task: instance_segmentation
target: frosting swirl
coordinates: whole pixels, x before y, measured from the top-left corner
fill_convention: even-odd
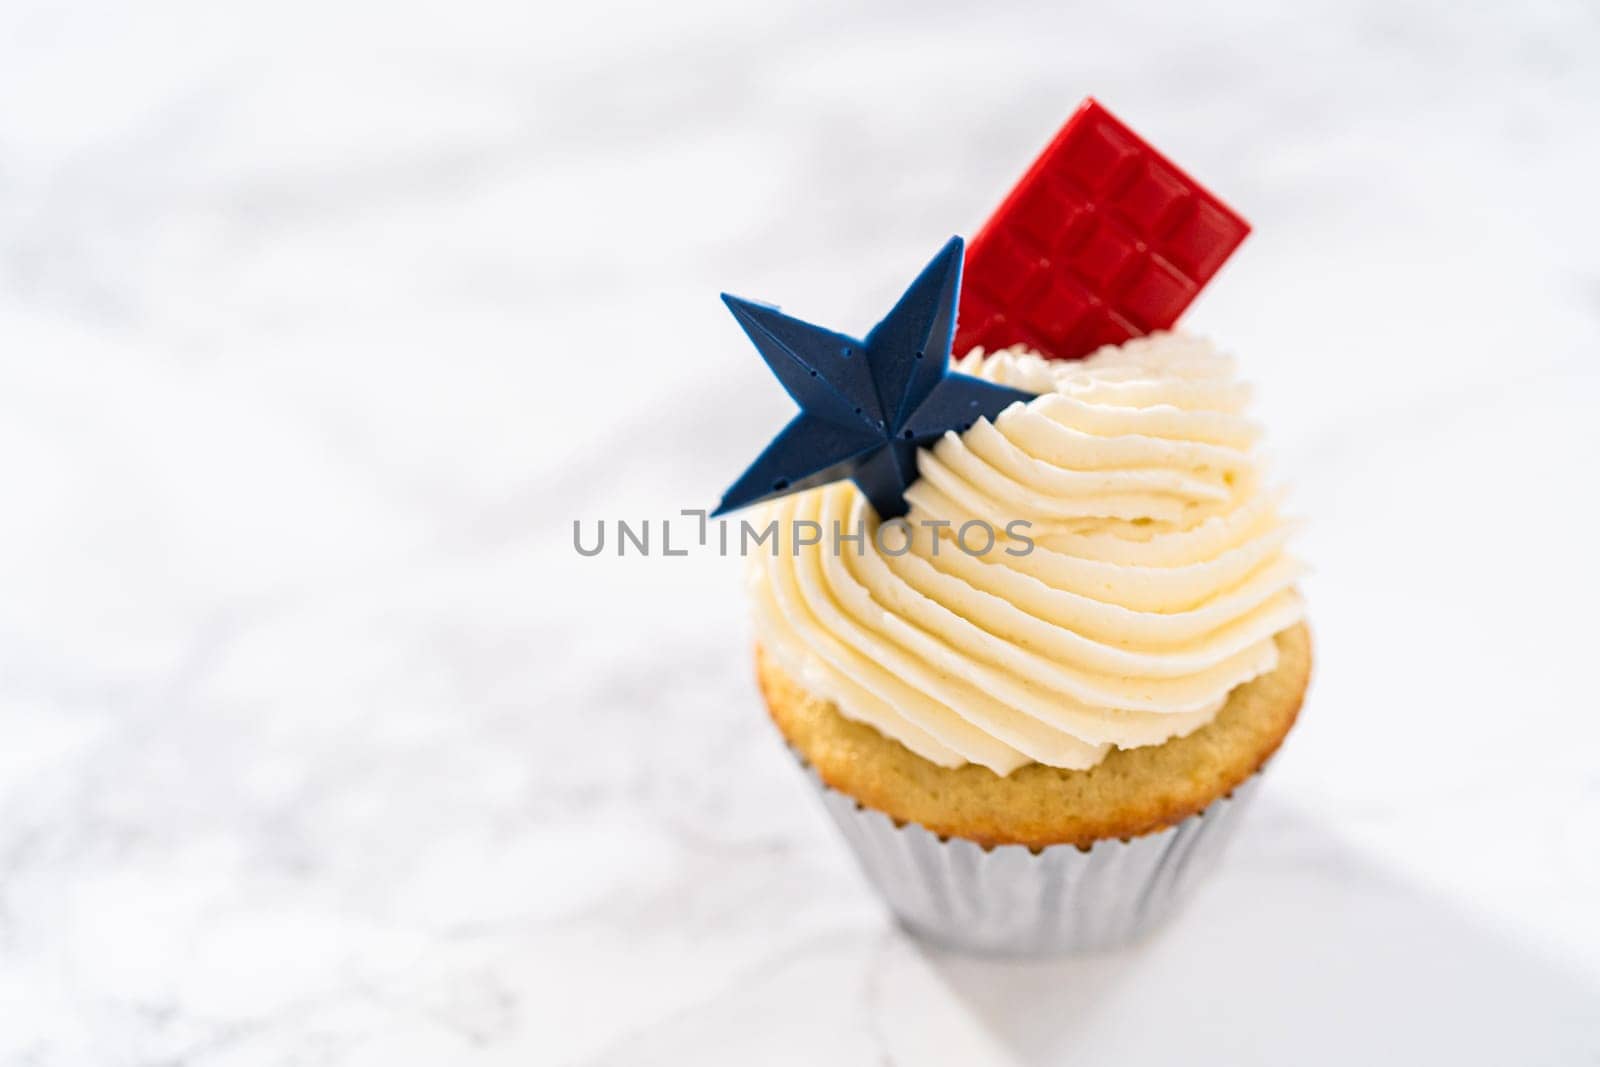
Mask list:
[[[777,540],[749,557],[757,636],[770,656],[801,684],[930,761],[949,767],[975,762],[1003,774],[1032,761],[1070,769],[1091,767],[1111,748],[1157,744],[1200,728],[1215,716],[1233,688],[1276,667],[1275,634],[1299,620],[1304,608],[1293,584],[1304,568],[1284,550],[1293,527],[1279,515],[1279,495],[1263,488],[1256,427],[1244,414],[1250,390],[1234,378],[1234,362],[1203,340],[1180,334],[1159,334],[1104,349],[1082,361],[1048,361],[1019,348],[988,354],[978,350],[955,362],[955,370],[1041,394],[922,451],[906,517],[880,526],[872,508],[852,483],[836,483],[772,501],[755,524],[776,520]]]

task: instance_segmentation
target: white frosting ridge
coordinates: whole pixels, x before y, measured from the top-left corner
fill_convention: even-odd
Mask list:
[[[957,371],[1042,394],[919,453],[919,479],[907,492],[909,528],[882,530],[866,498],[848,481],[773,500],[751,524],[777,520],[777,543],[751,550],[750,581],[759,641],[787,673],[841,710],[939,765],[977,763],[1003,774],[1032,761],[1071,769],[1093,766],[1110,748],[1160,744],[1209,723],[1233,688],[1277,666],[1274,635],[1302,618],[1303,606],[1293,586],[1303,567],[1285,551],[1293,526],[1280,516],[1278,494],[1264,489],[1247,386],[1235,380],[1233,362],[1202,339],[1160,333],[1074,361],[1049,361],[1020,350],[970,354],[954,363]],[[835,544],[833,530],[852,534],[864,527],[865,541]],[[822,534],[820,544],[796,544],[796,529]],[[975,519],[965,545],[956,533]]]

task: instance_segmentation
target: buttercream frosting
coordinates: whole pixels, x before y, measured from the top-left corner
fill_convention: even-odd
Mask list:
[[[918,453],[919,478],[906,492],[910,513],[884,526],[854,484],[840,482],[771,501],[750,524],[775,524],[777,537],[749,551],[749,576],[758,638],[769,655],[804,686],[938,765],[978,763],[1002,775],[1032,761],[1068,769],[1092,767],[1111,748],[1157,744],[1198,729],[1215,717],[1233,688],[1276,667],[1274,636],[1304,614],[1294,583],[1304,568],[1285,549],[1294,526],[1280,514],[1280,495],[1264,485],[1257,426],[1245,415],[1250,389],[1235,377],[1234,361],[1201,338],[1159,333],[1073,361],[1046,360],[1021,348],[969,354],[954,363],[960,372],[1040,394]]]

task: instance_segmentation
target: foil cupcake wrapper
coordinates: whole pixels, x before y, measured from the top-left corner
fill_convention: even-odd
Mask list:
[[[885,899],[900,923],[917,937],[940,946],[966,952],[1010,956],[1062,955],[1109,949],[1137,941],[1171,917],[1216,864],[1259,783],[1259,773],[1199,813],[1158,832],[1125,840],[1101,840],[1086,850],[1073,845],[1050,846],[1036,852],[1018,844],[988,848],[960,838],[943,839],[914,822],[898,826],[889,817],[824,784],[803,759],[804,770],[821,791],[825,807],[849,843],[863,871]]]

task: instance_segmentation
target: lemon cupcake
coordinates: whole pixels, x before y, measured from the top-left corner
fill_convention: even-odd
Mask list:
[[[750,301],[723,299],[801,410],[726,494],[718,513],[759,505],[741,521],[755,623],[757,676],[773,721],[815,782],[869,877],[907,928],[933,941],[979,951],[1037,954],[1104,947],[1137,938],[1173,911],[1219,854],[1263,768],[1296,720],[1310,678],[1311,646],[1280,496],[1267,478],[1235,361],[1204,340],[1166,329],[1249,227],[1090,101],[1069,122],[967,251],[953,238],[864,340],[832,332]]]

